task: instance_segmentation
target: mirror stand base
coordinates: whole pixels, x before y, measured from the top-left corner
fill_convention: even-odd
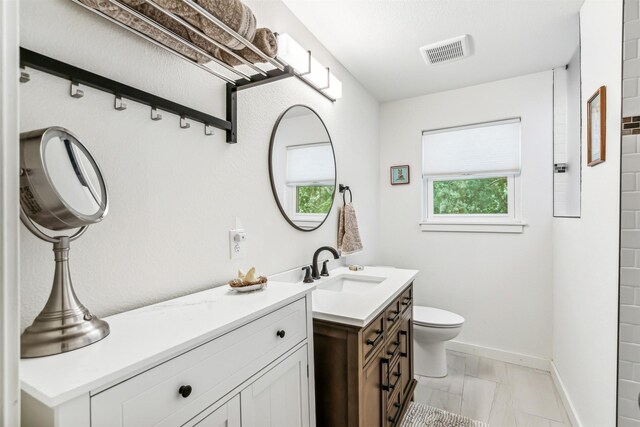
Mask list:
[[[109,325],[104,321],[92,315],[86,307],[78,300],[72,285],[69,268],[69,237],[61,237],[54,245],[55,262],[56,264],[52,289],[46,305],[34,321],[32,325],[25,329],[21,337],[21,358],[40,357],[68,352],[94,343],[106,337],[110,331]]]

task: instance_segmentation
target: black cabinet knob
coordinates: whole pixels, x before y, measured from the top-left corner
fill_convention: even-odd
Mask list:
[[[276,334],[278,337],[283,338],[285,337],[285,330],[278,330]]]
[[[189,385],[184,385],[179,388],[179,393],[183,398],[187,398],[191,393],[192,391],[192,387]]]

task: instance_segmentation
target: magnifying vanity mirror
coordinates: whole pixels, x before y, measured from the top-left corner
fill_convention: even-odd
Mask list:
[[[44,308],[31,325],[23,333],[21,339],[21,358],[37,357],[67,352],[93,343],[107,336],[110,330],[107,323],[92,315],[76,296],[71,281],[68,259],[70,242],[80,237],[90,225],[101,221],[108,212],[108,198],[107,189],[98,165],[76,136],[64,128],[53,127],[21,134],[20,159],[20,193],[21,219],[25,226],[37,237],[52,244],[55,257],[55,269],[53,285],[49,298]],[[55,231],[75,231],[70,233],[50,235],[39,227]]]
[[[335,155],[330,136],[323,122],[316,112],[307,106],[295,105],[282,112],[275,125],[271,137],[269,159],[271,186],[278,206],[285,219],[295,228],[302,231],[313,231],[323,224],[332,208],[336,184],[336,168]]]

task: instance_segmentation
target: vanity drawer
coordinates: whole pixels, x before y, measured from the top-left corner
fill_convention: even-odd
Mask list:
[[[403,313],[405,311],[413,306],[413,288],[412,283],[401,295],[400,300]]]
[[[388,427],[396,426],[399,422],[399,418],[402,411],[402,404],[403,394],[399,391],[393,395],[392,399],[389,403],[386,414],[386,419],[384,425]]]
[[[366,327],[365,328],[362,333],[362,338],[361,347],[365,362],[371,357],[384,341],[385,332],[384,331],[384,314],[381,314]]]
[[[401,334],[401,330],[397,330],[392,334],[388,336],[386,343],[386,347],[385,351],[384,356],[385,357],[392,360],[399,356],[402,351],[403,347],[403,340]]]
[[[393,360],[386,358],[381,359],[382,367],[382,374],[383,378],[382,383],[382,387],[383,391],[386,391],[384,400],[388,404],[398,391],[401,391],[402,369],[399,357]]]
[[[306,299],[303,298],[185,353],[91,397],[91,411],[92,427],[143,426],[172,426],[182,425],[254,374],[307,337]]]
[[[398,297],[389,305],[385,311],[385,316],[387,324],[387,330],[391,331],[400,323],[401,319],[402,312],[401,297]]]

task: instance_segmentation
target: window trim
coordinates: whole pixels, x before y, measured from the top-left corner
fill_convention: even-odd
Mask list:
[[[420,223],[421,232],[462,232],[485,233],[523,233],[527,224],[523,222],[495,223],[440,223],[431,222],[427,223]]]

